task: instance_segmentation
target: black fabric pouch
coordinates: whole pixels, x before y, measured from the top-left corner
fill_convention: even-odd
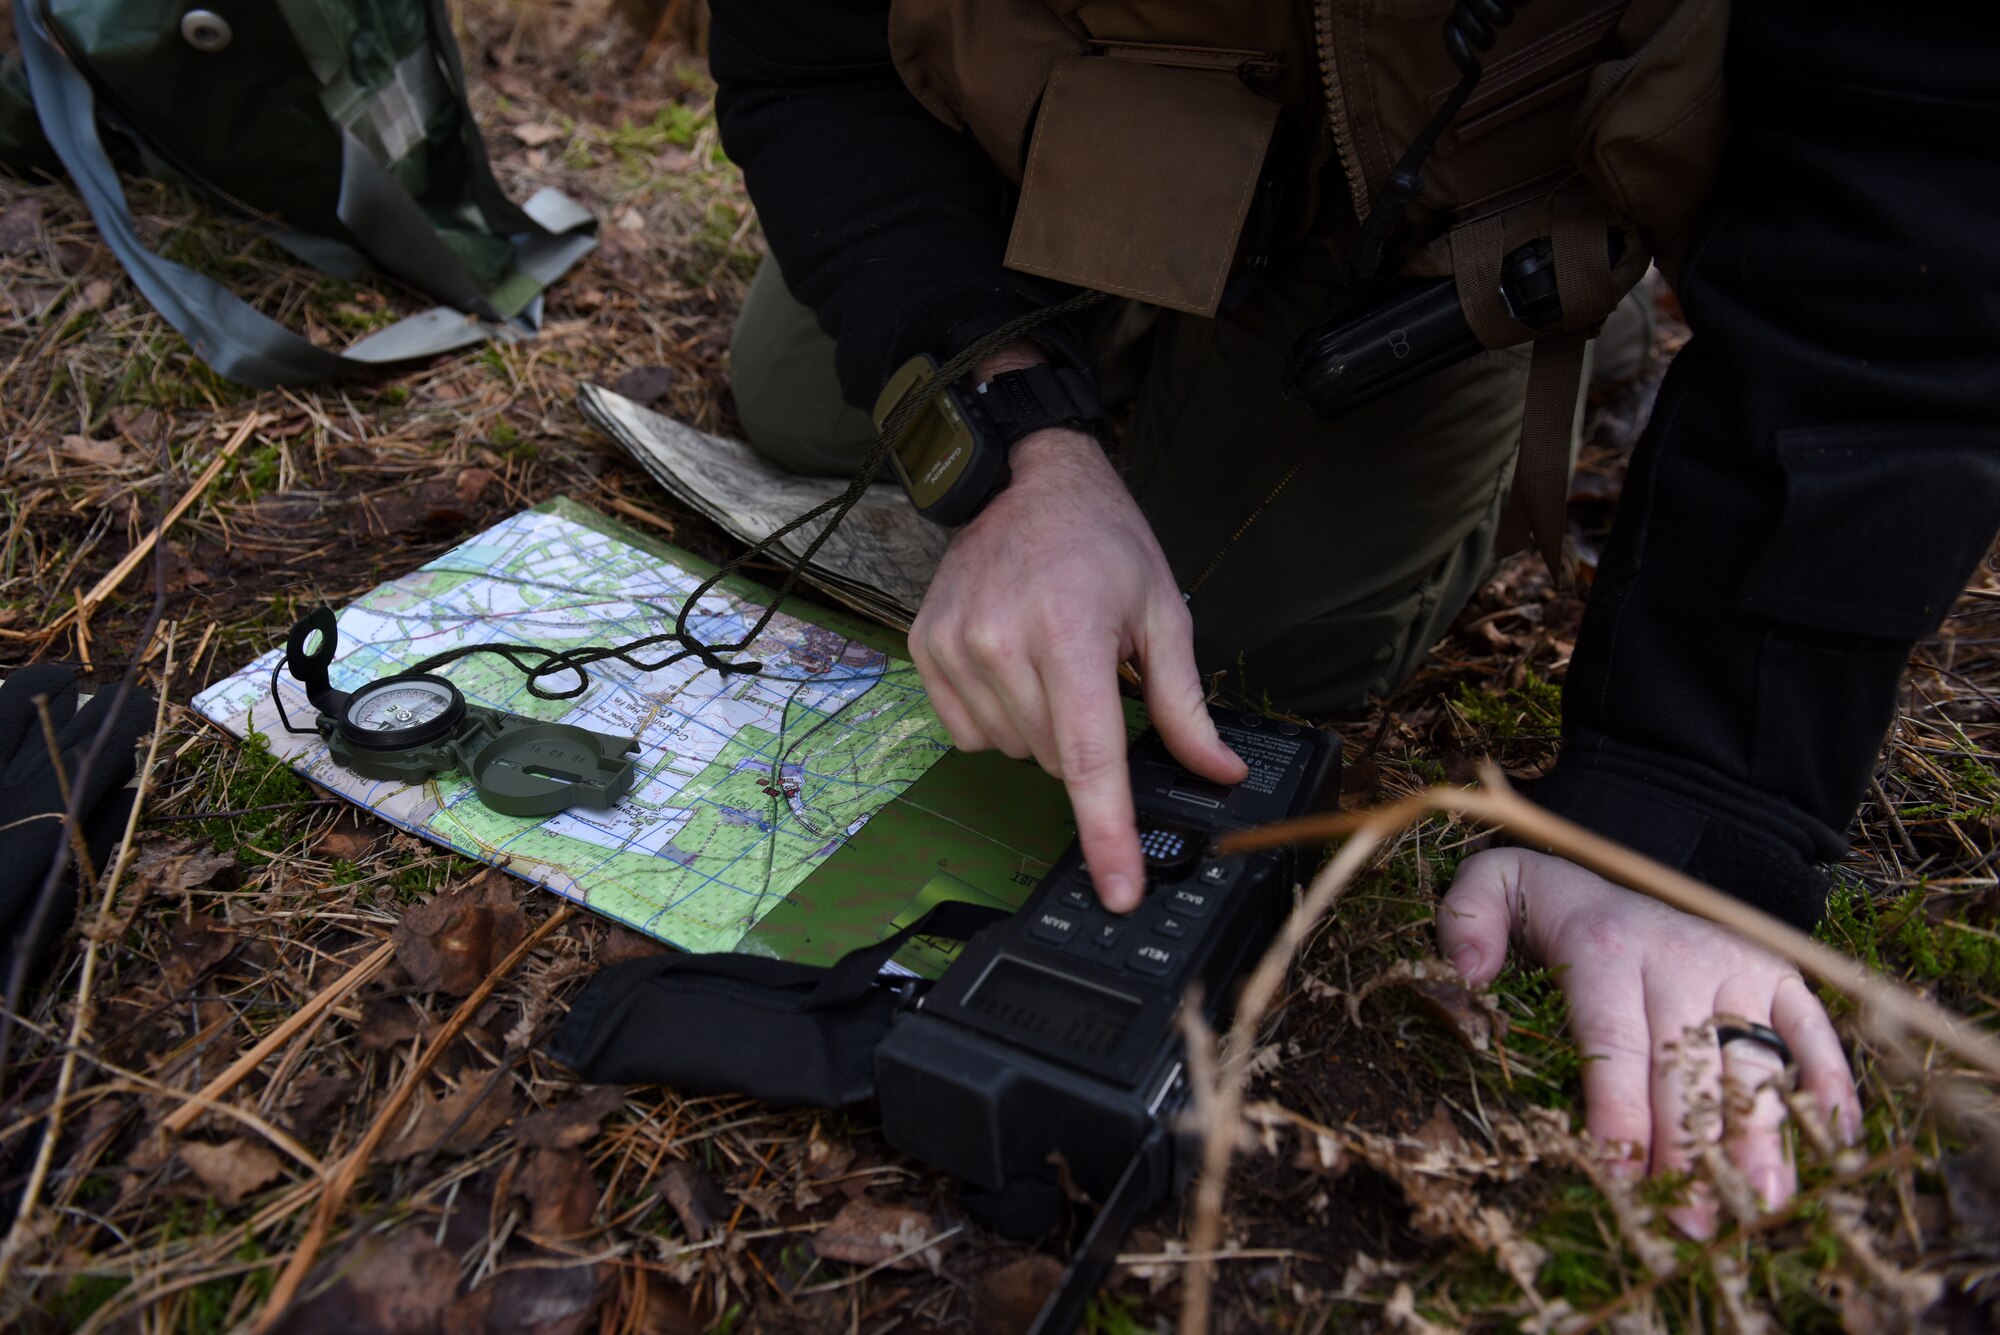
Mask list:
[[[963,902],[944,902],[909,927],[822,968],[740,953],[676,954],[631,961],[602,970],[587,985],[551,1041],[549,1054],[592,1083],[657,1083],[691,1094],[743,1093],[771,1104],[840,1108],[868,1102],[875,1097],[874,1055],[907,991],[879,970],[907,941],[918,936],[960,942],[1006,915],[1002,910]]]

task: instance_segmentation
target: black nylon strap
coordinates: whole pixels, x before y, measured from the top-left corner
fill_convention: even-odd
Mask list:
[[[1105,440],[1106,422],[1101,402],[1091,377],[1069,366],[1042,364],[998,374],[976,388],[977,402],[986,413],[1007,446],[1036,431],[1059,426],[1075,427]]]
[[[882,966],[911,939],[921,936],[964,942],[985,927],[1010,915],[1005,910],[963,901],[941,901],[916,922],[877,943],[852,951],[827,968],[824,977],[801,1008],[820,1009],[857,999],[873,986]]]
[[[744,953],[671,954],[625,962],[599,971],[576,999],[548,1046],[549,1056],[591,1079],[679,1084],[691,1092],[747,1091],[777,1101],[838,1105],[872,1091],[872,1049],[884,1033],[893,998],[876,984],[882,966],[910,939],[921,936],[963,941],[1008,914],[999,908],[947,900],[909,926],[822,967]]]

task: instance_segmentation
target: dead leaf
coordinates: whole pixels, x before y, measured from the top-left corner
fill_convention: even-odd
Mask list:
[[[659,1275],[649,1274],[644,1277],[646,1287],[640,1335],[701,1335],[708,1330],[711,1321],[699,1314],[687,1288]]]
[[[972,1326],[977,1335],[1010,1335],[1028,1328],[1063,1275],[1063,1266],[1050,1256],[1031,1255],[982,1274],[975,1282],[972,1293]]]
[[[461,470],[454,484],[454,490],[459,502],[469,510],[477,506],[490,488],[499,480],[497,474],[490,469],[482,467],[469,467]]]
[[[286,1125],[295,1137],[309,1137],[332,1110],[347,1103],[358,1089],[358,1080],[350,1075],[338,1075],[319,1070],[314,1070],[292,1080],[284,1106],[286,1113]]]
[[[838,1177],[844,1173],[855,1158],[855,1151],[851,1145],[829,1139],[815,1122],[806,1147],[806,1173],[809,1178],[820,1180]]]
[[[1488,1051],[1496,1031],[1504,1039],[1508,1023],[1507,1016],[1490,1006],[1481,1004],[1487,999],[1464,984],[1445,980],[1411,979],[1406,984],[1431,1013],[1456,1034],[1469,1047],[1478,1052]]]
[[[586,1158],[580,1151],[565,1149],[538,1149],[528,1158],[526,1167],[514,1181],[514,1192],[530,1204],[529,1230],[543,1241],[573,1238],[588,1231],[600,1196]]]
[[[180,1146],[179,1156],[199,1180],[227,1206],[234,1207],[248,1196],[276,1179],[282,1173],[282,1162],[275,1153],[261,1143],[239,1138],[217,1143],[190,1141]]]
[[[430,1029],[427,1019],[404,998],[370,998],[361,1003],[361,1019],[357,1029],[357,1041],[364,1050],[381,1051],[423,1036]]]
[[[668,949],[656,939],[614,924],[606,934],[598,950],[598,960],[601,965],[608,966],[636,959],[666,954]]]
[[[942,1245],[924,1245],[938,1234],[929,1213],[909,1207],[884,1204],[864,1197],[849,1201],[826,1227],[813,1236],[813,1250],[824,1259],[865,1266],[888,1264],[891,1269],[913,1270],[925,1267],[935,1271],[941,1259]]]
[[[558,1267],[538,1266],[507,1270],[461,1298],[444,1314],[443,1335],[577,1335],[590,1328],[605,1291],[605,1268],[593,1264]]]
[[[44,212],[40,199],[30,197],[18,200],[0,214],[0,254],[10,255],[22,253],[35,245],[41,234]]]
[[[659,1185],[662,1194],[681,1222],[686,1240],[696,1243],[704,1241],[715,1226],[715,1220],[727,1203],[719,1187],[705,1169],[688,1162],[677,1161],[668,1163],[662,1172]]]
[[[566,132],[558,127],[547,124],[532,123],[510,127],[510,132],[519,142],[528,147],[537,147],[548,144],[565,136]]]
[[[674,373],[666,367],[656,365],[639,367],[621,374],[611,388],[621,396],[647,407],[655,405],[671,391],[676,378]]]
[[[1429,1118],[1413,1132],[1410,1138],[1426,1148],[1441,1151],[1455,1157],[1472,1154],[1472,1147],[1458,1127],[1447,1105],[1440,1100],[1435,1102]]]
[[[507,1122],[514,1110],[515,1088],[511,1081],[503,1079],[488,1092],[489,1077],[472,1077],[441,1098],[431,1098],[427,1091],[418,1095],[418,1113],[384,1157],[391,1161],[402,1161],[435,1151],[458,1155],[469,1153]]]
[[[146,894],[183,894],[213,885],[223,889],[232,888],[236,879],[237,863],[233,853],[215,851],[185,839],[162,838],[142,842],[134,855],[130,876]]]
[[[367,830],[344,813],[314,844],[314,853],[332,860],[354,863],[364,858],[379,836],[380,830]]]
[[[656,163],[661,170],[669,172],[683,172],[695,165],[696,158],[688,150],[679,145],[669,144],[658,153]]]
[[[112,429],[135,445],[147,446],[155,443],[162,429],[163,417],[158,409],[150,407],[135,410],[127,406],[117,406],[110,411],[109,418]]]
[[[185,547],[177,541],[168,541],[162,551],[166,592],[177,593],[212,583],[212,577],[191,560]]]
[[[128,462],[127,452],[117,440],[96,440],[80,435],[64,435],[59,445],[59,452],[66,457],[105,467],[117,467]]]
[[[574,1149],[587,1143],[596,1136],[604,1119],[624,1106],[624,1092],[622,1087],[611,1085],[591,1086],[578,1098],[547,1108],[521,1119],[514,1130],[516,1142],[527,1148]]]
[[[78,305],[80,309],[99,310],[107,303],[113,290],[113,283],[107,279],[93,279],[85,284],[79,296]]]
[[[191,919],[176,922],[169,931],[166,949],[162,953],[161,966],[163,975],[170,991],[177,994],[188,992],[200,977],[230,954],[237,944],[236,935],[204,914]]]
[[[452,1302],[458,1283],[457,1258],[431,1241],[421,1228],[409,1227],[391,1236],[366,1238],[353,1256],[345,1258],[340,1279],[322,1291],[309,1280],[303,1297],[276,1329],[279,1335],[348,1335],[365,1330],[373,1335],[435,1335],[440,1318]]]
[[[1378,991],[1390,987],[1405,987],[1433,1015],[1473,1051],[1487,1052],[1495,1036],[1505,1039],[1510,1022],[1489,994],[1469,987],[1450,963],[1435,958],[1397,961],[1349,998],[1349,1017],[1359,1025],[1361,1002]]]
[[[418,989],[462,996],[469,993],[490,975],[496,965],[526,937],[527,925],[510,885],[498,874],[489,872],[467,887],[446,892],[408,910],[394,932],[398,961]]]

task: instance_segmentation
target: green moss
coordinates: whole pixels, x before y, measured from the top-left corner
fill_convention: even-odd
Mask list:
[[[1887,901],[1875,899],[1864,886],[1837,879],[1829,897],[1827,913],[1818,933],[1823,940],[1877,968],[1919,983],[1941,983],[1952,991],[2000,993],[2000,935],[1974,924],[1960,922],[1947,914],[1932,914],[1932,890],[1920,885]]]
[[[220,851],[234,850],[245,865],[261,865],[266,859],[255,849],[270,846],[273,834],[284,829],[298,818],[296,810],[244,810],[284,803],[302,803],[312,797],[309,787],[271,750],[267,737],[254,731],[236,748],[221,743],[203,752],[202,787],[195,801],[195,810],[233,811],[243,813],[202,821],[199,836]]]
[[[1497,690],[1471,683],[1462,684],[1453,703],[1467,722],[1483,740],[1505,740],[1525,737],[1551,738],[1559,734],[1561,715],[1561,687],[1529,671],[1518,689]]]
[[[1545,1107],[1570,1110],[1580,1097],[1579,1079],[1585,1060],[1568,1035],[1570,1008],[1555,971],[1514,960],[1497,978],[1489,990],[1510,1022],[1510,1031],[1505,1040],[1505,1061],[1482,1062],[1476,1068],[1483,1085],[1497,1093],[1503,1091]]]
[[[518,429],[504,419],[497,419],[489,431],[489,442],[509,460],[520,462],[527,462],[539,457],[539,447],[534,441],[522,435]]]
[[[1130,1300],[1105,1290],[1094,1296],[1087,1305],[1081,1327],[1092,1335],[1145,1335],[1153,1329],[1141,1321]]]
[[[62,1329],[72,1330],[79,1327],[130,1284],[130,1278],[123,1276],[88,1274],[73,1277],[56,1296],[52,1304],[53,1314]]]

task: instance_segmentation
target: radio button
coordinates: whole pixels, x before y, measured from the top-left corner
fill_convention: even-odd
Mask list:
[[[1212,909],[1215,897],[1207,891],[1186,886],[1177,887],[1168,897],[1165,903],[1171,912],[1191,918],[1205,917]]]
[[[1187,931],[1187,923],[1181,919],[1170,916],[1162,916],[1153,924],[1153,932],[1158,935],[1176,939],[1184,937]]]
[[[1130,967],[1139,972],[1162,976],[1172,972],[1178,960],[1178,950],[1149,942],[1135,948],[1126,961]]]
[[[1207,862],[1202,865],[1195,878],[1200,884],[1217,889],[1225,888],[1234,882],[1240,874],[1242,867],[1241,859],[1235,858],[1227,858]]]
[[[1080,911],[1086,911],[1095,906],[1095,899],[1090,890],[1073,886],[1062,892],[1058,898],[1061,906]]]
[[[1102,923],[1091,938],[1098,947],[1108,949],[1117,945],[1124,935],[1125,924],[1121,922]]]
[[[1053,910],[1047,910],[1038,914],[1027,930],[1030,935],[1046,941],[1060,944],[1069,940],[1077,933],[1078,919]]]
[[[1202,849],[1204,841],[1192,832],[1163,824],[1141,828],[1139,837],[1145,866],[1151,880],[1177,879],[1194,863]]]

